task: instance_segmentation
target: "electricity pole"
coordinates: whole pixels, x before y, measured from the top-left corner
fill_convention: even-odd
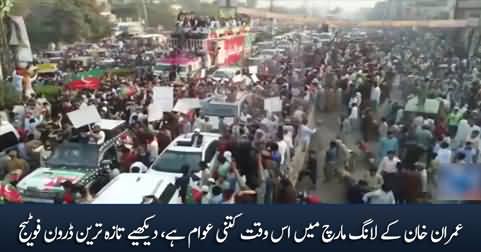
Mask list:
[[[144,15],[144,21],[146,26],[150,25],[149,24],[149,19],[147,7],[145,0],[142,0],[143,9]]]
[[[10,49],[8,43],[6,26],[5,19],[9,11],[13,4],[12,0],[0,0],[0,80],[3,80],[5,72],[9,72],[13,69],[11,61],[10,53]]]

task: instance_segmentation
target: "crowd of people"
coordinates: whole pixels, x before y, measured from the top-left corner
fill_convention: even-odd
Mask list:
[[[434,32],[392,31],[384,34],[384,38],[379,40],[368,40],[362,43],[345,48],[338,46],[332,53],[333,59],[342,71],[337,77],[337,85],[345,91],[344,100],[347,111],[340,121],[342,136],[349,136],[361,132],[354,139],[359,140],[359,148],[369,162],[371,171],[362,178],[350,179],[349,198],[351,202],[391,203],[411,203],[442,198],[452,200],[463,200],[461,195],[436,195],[444,189],[438,187],[438,180],[445,174],[443,169],[452,170],[459,164],[479,164],[479,141],[480,131],[478,118],[479,108],[479,58],[462,56],[455,51],[456,45],[446,33]],[[480,190],[474,185],[471,190]]]
[[[135,71],[126,77],[108,73],[101,77],[102,86],[96,90],[66,90],[59,95],[48,100],[40,95],[32,93],[25,97],[24,103],[16,105],[24,110],[20,113],[11,107],[6,116],[19,131],[21,142],[20,146],[30,146],[10,150],[6,168],[2,176],[14,183],[42,165],[57,146],[69,141],[101,145],[106,141],[105,132],[96,125],[75,128],[66,113],[95,105],[102,119],[121,120],[127,122],[129,134],[121,138],[118,150],[119,167],[110,173],[112,177],[125,172],[145,172],[165,149],[176,137],[190,133],[199,134],[215,130],[221,134],[216,162],[208,167],[204,162],[198,167],[183,167],[186,176],[191,176],[192,170],[206,170],[207,177],[195,186],[194,192],[204,191],[208,188],[210,200],[197,198],[196,202],[222,203],[218,199],[231,200],[229,196],[250,195],[249,192],[254,192],[254,203],[295,203],[297,199],[292,183],[288,179],[289,162],[294,154],[295,146],[303,145],[307,148],[311,136],[315,131],[308,126],[307,118],[310,98],[312,94],[310,79],[316,74],[312,72],[294,71],[291,63],[303,59],[280,55],[273,59],[278,67],[277,71],[272,71],[253,80],[247,69],[237,73],[235,79],[216,80],[210,77],[195,79],[178,79],[172,82],[166,82],[155,77],[151,71]],[[210,97],[226,102],[235,102],[238,97],[245,97],[240,117],[229,120],[220,117],[216,126],[208,117],[201,114],[199,109],[193,109],[188,112],[164,112],[162,120],[152,122],[148,121],[149,107],[153,102],[153,88],[166,85],[174,87],[175,102],[182,98],[197,98],[201,100]],[[264,110],[264,98],[280,97],[283,105],[282,110],[269,113]],[[80,195],[80,199],[95,197],[95,192],[86,187],[73,191]],[[184,202],[188,202],[185,183],[180,178],[179,185]],[[293,38],[291,42],[293,46],[292,56],[299,48],[297,40]],[[35,160],[33,150],[40,150],[40,160]],[[287,82],[294,75],[298,81],[293,85]],[[74,197],[68,197],[67,202],[72,202]],[[65,191],[72,194],[71,189]],[[182,166],[181,159],[178,166]]]
[[[300,33],[285,39],[293,46],[285,55],[279,55],[261,64],[257,75],[250,74],[247,67],[236,74],[236,78],[217,80],[209,77],[183,80],[174,77],[168,82],[156,78],[150,70],[135,71],[128,75],[104,74],[100,88],[96,90],[67,90],[60,95],[49,100],[35,93],[25,98],[22,113],[11,107],[6,116],[19,131],[21,142],[17,148],[8,152],[9,157],[5,170],[0,174],[13,184],[33,170],[41,166],[60,143],[73,140],[102,145],[106,139],[105,133],[97,126],[76,129],[66,114],[91,105],[97,107],[102,118],[126,121],[129,133],[119,143],[118,153],[119,167],[113,170],[111,176],[131,172],[145,172],[176,137],[190,132],[199,138],[202,133],[216,130],[221,134],[215,161],[210,163],[201,162],[197,168],[179,164],[184,175],[176,181],[183,203],[223,204],[232,203],[297,203],[299,199],[290,176],[292,169],[292,159],[298,152],[307,157],[306,169],[299,169],[301,179],[307,175],[314,184],[318,184],[318,151],[310,149],[311,139],[317,130],[309,125],[309,110],[314,109],[323,113],[340,113],[338,138],[332,140],[322,154],[324,161],[323,177],[326,183],[336,177],[342,178],[347,188],[346,198],[352,203],[393,204],[431,199],[437,180],[440,166],[452,164],[478,164],[481,147],[479,88],[479,59],[458,57],[442,34],[408,31],[387,31],[381,36],[372,36],[362,41],[351,41],[339,35],[328,46],[307,49],[302,46]],[[246,97],[239,116],[230,121],[221,117],[214,123],[197,108],[187,112],[164,112],[163,120],[149,121],[149,107],[153,102],[153,87],[174,86],[174,99],[214,97],[225,102],[234,102],[240,97]],[[369,167],[360,178],[347,160],[356,154],[355,145]],[[216,21],[195,19],[187,15],[179,15],[179,24],[183,27],[212,26]],[[69,197],[68,203],[74,202],[87,203],[96,196],[89,188],[81,188],[77,191],[78,197]],[[264,99],[280,96],[282,104],[281,111],[264,111]],[[439,105],[434,112],[414,111],[407,105],[416,98],[415,108],[420,108],[433,101]],[[193,187],[193,170],[201,170],[201,176]],[[40,159],[36,161],[31,152],[41,145]],[[234,26],[243,22],[232,20]],[[402,92],[398,98],[393,93]]]

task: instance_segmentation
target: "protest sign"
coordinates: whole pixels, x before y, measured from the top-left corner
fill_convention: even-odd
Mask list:
[[[174,92],[173,87],[154,87],[153,92],[153,104],[155,104],[160,110],[168,112],[173,110],[174,104]]]
[[[257,75],[258,71],[258,66],[249,66],[249,74],[253,75]]]
[[[68,117],[72,123],[72,124],[75,128],[79,128],[88,125],[102,121],[101,120],[101,118],[95,106],[87,106],[89,107],[82,108],[78,110],[68,113],[67,114]]]
[[[200,100],[197,98],[184,98],[178,100],[173,110],[173,111],[182,113],[186,114],[190,111],[196,109],[201,108]]]
[[[150,104],[148,108],[148,121],[151,122],[158,121],[162,119],[163,117],[163,111],[160,106],[157,105],[159,104]]]
[[[282,110],[282,100],[279,98],[281,97],[274,97],[270,98],[266,98],[264,101],[264,110],[270,112],[281,112]]]

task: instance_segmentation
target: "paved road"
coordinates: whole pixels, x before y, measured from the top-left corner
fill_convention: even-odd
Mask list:
[[[334,140],[338,137],[339,127],[338,123],[340,114],[338,113],[323,113],[316,111],[313,115],[313,121],[318,131],[312,140],[311,149],[315,151],[317,155],[318,167],[318,183],[314,186],[308,177],[304,177],[297,185],[298,191],[307,191],[318,195],[324,203],[337,204],[346,203],[346,188],[344,182],[340,179],[333,179],[329,182],[325,182],[323,169],[325,152],[328,146],[330,141]],[[368,171],[370,164],[359,155],[354,158],[354,169],[350,172],[354,179],[359,179]],[[347,146],[355,152],[359,152],[356,144],[359,139],[360,139],[359,132],[354,132],[349,135],[343,137]],[[391,100],[396,101],[401,101],[402,99],[401,93],[399,89],[400,82],[400,78],[396,77],[393,86],[391,96]],[[376,143],[370,143],[370,149],[372,150],[376,149]]]

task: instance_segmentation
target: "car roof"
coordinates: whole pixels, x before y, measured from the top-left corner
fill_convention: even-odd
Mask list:
[[[220,67],[222,68],[218,68],[215,72],[234,72],[239,71],[242,69],[239,67]]]
[[[165,190],[169,183],[168,181],[160,177],[147,174],[133,173],[127,173],[125,174],[121,174],[116,177],[103,188],[97,195],[92,204],[141,204],[143,197],[151,195],[159,196],[159,194]]]
[[[201,145],[199,147],[195,146],[181,146],[178,144],[184,141],[190,141],[192,137],[193,133],[190,133],[179,136],[170,144],[169,145],[169,146],[165,149],[169,151],[186,152],[203,152],[212,141],[218,140],[221,136],[220,134],[212,133],[203,132],[199,133],[203,136],[203,141]]]
[[[0,135],[3,135],[7,133],[12,132],[16,135],[18,136],[18,134],[16,130],[12,124],[11,124],[7,121],[2,121],[0,118]]]
[[[102,130],[112,130],[126,123],[126,121],[122,120],[116,120],[102,119],[101,121],[97,123],[98,127],[99,125]]]

